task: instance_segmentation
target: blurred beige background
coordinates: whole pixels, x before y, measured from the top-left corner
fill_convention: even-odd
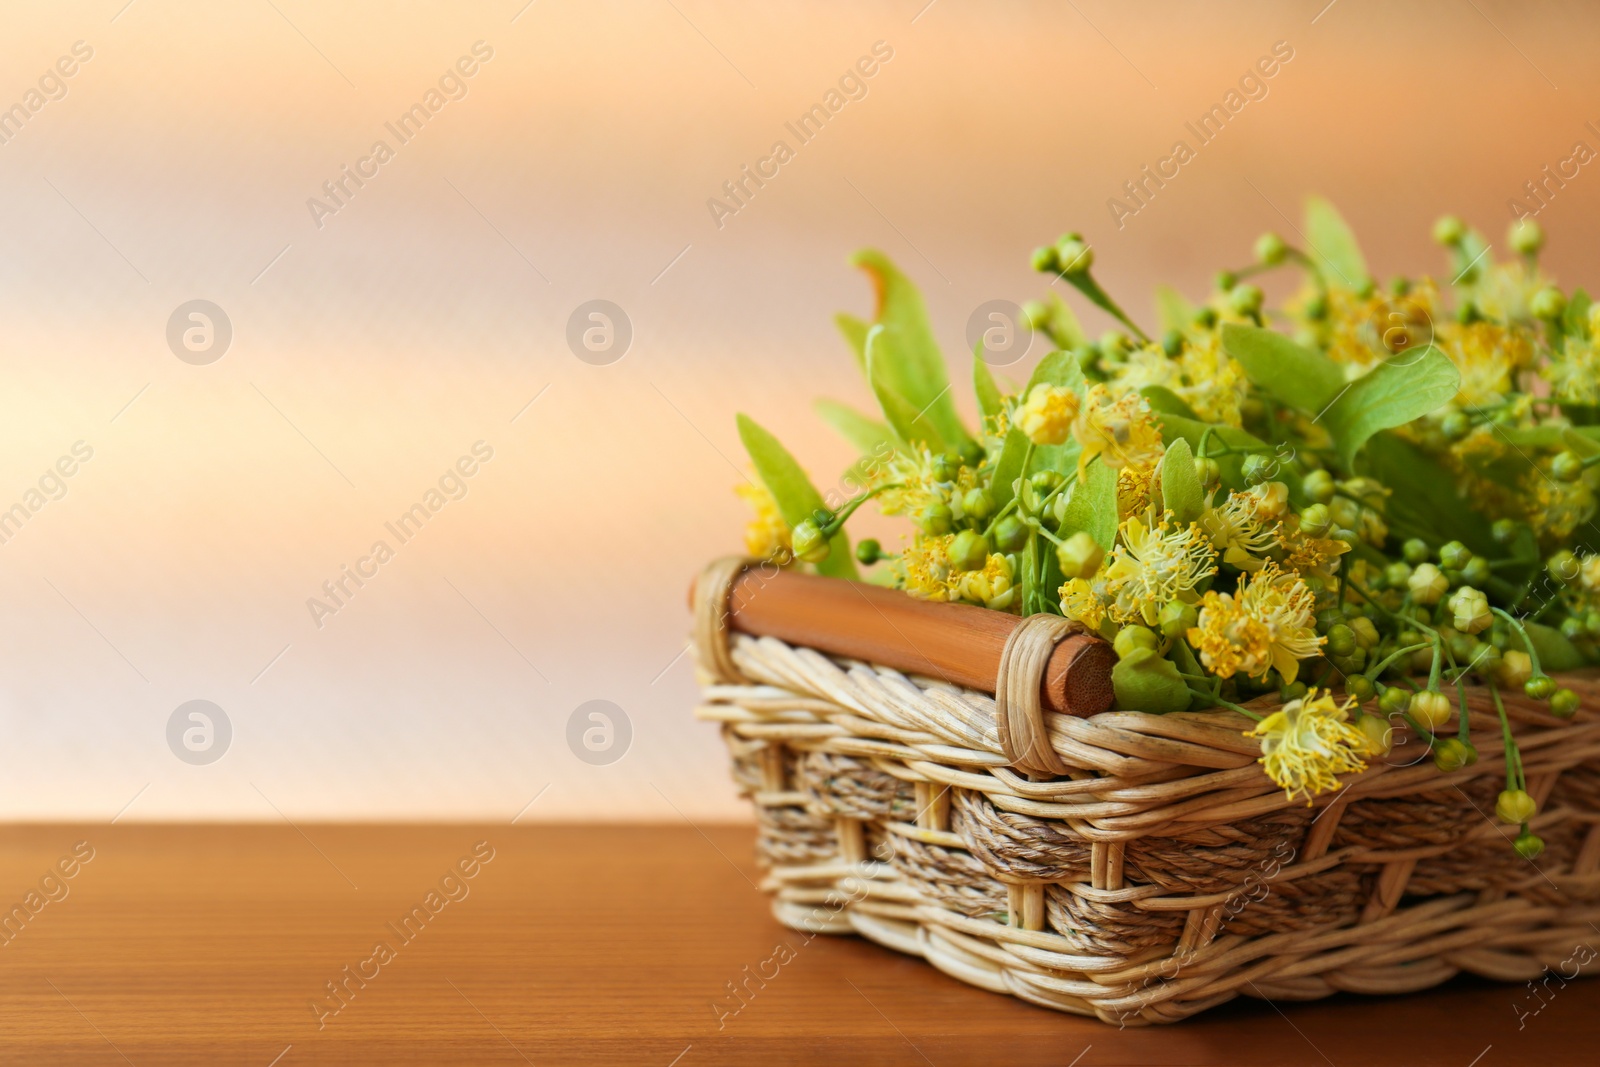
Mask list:
[[[1425,233],[1435,214],[1454,209],[1499,241],[1512,197],[1600,123],[1600,29],[1588,5],[1461,0],[1420,3],[994,3],[740,4],[694,0],[319,4],[301,0],[7,3],[0,45],[0,108],[22,105],[0,146],[0,510],[17,503],[78,440],[94,453],[0,548],[0,817],[87,819],[346,818],[741,819],[715,728],[693,722],[684,591],[702,561],[740,546],[738,410],[749,411],[792,445],[824,482],[849,458],[808,409],[814,395],[866,402],[830,316],[869,310],[869,289],[844,261],[860,245],[880,246],[922,285],[950,356],[978,303],[1037,295],[1027,250],[1071,227],[1091,238],[1103,283],[1148,318],[1150,285],[1166,279],[1198,298],[1216,267],[1241,264],[1262,229],[1288,230],[1305,192],[1327,193],[1356,225],[1377,273],[1439,268]],[[1294,55],[1216,139],[1119,230],[1106,207],[1279,41]],[[306,605],[479,440],[494,458],[319,629]],[[1557,276],[1594,285],[1600,176],[1583,171],[1542,212]],[[601,367],[578,360],[565,342],[569,314],[597,297],[625,308],[634,336],[623,359]],[[197,766],[176,758],[166,732],[175,708],[197,698],[223,708],[233,733],[223,758]],[[176,359],[165,334],[175,308],[212,300],[232,321],[232,345],[208,366]],[[625,710],[633,736],[620,760],[591,766],[568,749],[568,717],[597,698]],[[880,40],[893,54],[816,138],[801,146],[784,130]],[[493,53],[406,144],[386,130],[481,40]],[[783,138],[796,156],[719,228],[705,202]],[[382,138],[395,153],[319,227],[306,203]],[[94,54],[59,83],[47,73],[81,40]]]

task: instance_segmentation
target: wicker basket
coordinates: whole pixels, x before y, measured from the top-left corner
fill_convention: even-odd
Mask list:
[[[1533,979],[1594,939],[1600,916],[1600,719],[1587,709],[1568,722],[1519,697],[1505,702],[1540,812],[1532,825],[1548,846],[1536,862],[1520,859],[1492,812],[1503,771],[1499,722],[1486,691],[1468,695],[1479,762],[1451,775],[1436,771],[1416,739],[1398,736],[1394,754],[1311,805],[1290,801],[1265,775],[1237,714],[1108,712],[1081,717],[1047,711],[1037,695],[1049,650],[1063,635],[1062,620],[1003,618],[1013,630],[999,662],[1001,700],[986,692],[750,633],[728,607],[739,564],[724,560],[703,574],[696,592],[696,648],[705,689],[698,717],[721,723],[739,788],[756,808],[759,855],[779,921],[805,931],[860,934],[984,989],[1117,1024],[1173,1022],[1243,994],[1281,1000],[1315,999],[1339,991],[1390,994],[1424,989],[1464,972],[1512,982]],[[1562,678],[1592,709],[1600,699],[1600,681],[1584,674]]]

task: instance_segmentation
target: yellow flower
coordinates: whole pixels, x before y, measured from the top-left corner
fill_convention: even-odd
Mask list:
[[[1580,559],[1580,581],[1584,589],[1593,592],[1600,588],[1600,554],[1584,554]]]
[[[1491,322],[1478,322],[1449,330],[1443,347],[1461,374],[1457,403],[1469,408],[1499,403],[1514,387],[1513,377],[1515,372],[1532,361],[1533,349],[1527,338],[1521,333]]]
[[[1241,424],[1241,405],[1247,394],[1248,383],[1239,364],[1222,351],[1218,333],[1211,332],[1198,344],[1186,341],[1179,360],[1189,384],[1178,392],[1203,421],[1237,427]]]
[[[793,562],[789,527],[780,514],[772,497],[765,486],[747,482],[736,486],[734,491],[751,506],[754,514],[745,527],[745,541],[747,552],[752,556],[785,564]]]
[[[1301,528],[1298,516],[1290,515],[1279,527],[1280,542],[1285,552],[1284,567],[1298,573],[1303,577],[1316,577],[1330,583],[1342,564],[1340,557],[1350,550],[1350,545],[1342,540],[1309,536]]]
[[[1062,586],[1059,593],[1063,614],[1068,618],[1078,621],[1091,630],[1098,631],[1105,620],[1107,603],[1099,587],[1100,583],[1093,583],[1082,578],[1073,578]]]
[[[1248,615],[1243,609],[1242,600],[1231,594],[1208,591],[1202,600],[1197,625],[1189,629],[1186,636],[1191,646],[1196,649],[1203,665],[1219,678],[1228,678],[1237,673],[1249,675],[1264,674],[1270,665],[1269,635],[1264,624]]]
[[[1015,424],[1035,445],[1058,445],[1064,443],[1070,435],[1073,421],[1079,412],[1079,398],[1073,390],[1044,384],[1035,385],[1017,412]]]
[[[908,594],[921,599],[944,602],[949,599],[952,572],[948,552],[954,534],[936,536],[918,536],[902,553],[897,565],[903,580],[903,587]]]
[[[1369,750],[1369,741],[1363,731],[1349,721],[1349,710],[1356,702],[1349,700],[1342,706],[1336,705],[1330,693],[1310,689],[1303,698],[1291,701],[1244,735],[1261,739],[1262,756],[1259,760],[1268,776],[1285,791],[1289,799],[1305,795],[1309,807],[1312,797],[1338,788],[1337,774],[1365,771],[1366,765],[1361,755]]]
[[[1276,481],[1269,481],[1258,484],[1244,492],[1255,512],[1256,519],[1260,522],[1272,521],[1282,517],[1288,512],[1288,490],[1284,483]]]
[[[1195,586],[1216,572],[1215,552],[1201,527],[1196,523],[1174,528],[1164,518],[1158,522],[1154,520],[1130,519],[1121,524],[1119,540],[1105,569],[1106,591],[1114,599],[1113,614],[1119,621],[1141,620],[1147,625],[1156,625],[1161,607],[1175,598],[1192,603],[1196,597]]]
[[[1085,480],[1088,465],[1097,457],[1113,469],[1136,463],[1155,463],[1162,454],[1161,433],[1147,402],[1141,395],[1131,393],[1112,400],[1110,391],[1102,384],[1095,384],[1087,393],[1073,423],[1072,432],[1081,447],[1078,468],[1079,482]]]
[[[1117,494],[1119,519],[1124,519],[1143,511],[1150,503],[1155,474],[1158,468],[1153,462],[1126,465],[1118,471]]]
[[[1221,507],[1208,507],[1199,520],[1217,551],[1221,553],[1223,561],[1241,570],[1256,570],[1262,566],[1268,552],[1279,545],[1278,526],[1268,527],[1263,524],[1259,498],[1252,492],[1233,491]]]
[[[1016,604],[1018,591],[1014,583],[1012,567],[1004,555],[993,553],[988,556],[985,566],[980,570],[964,572],[951,577],[951,593],[960,599],[996,610],[1009,610]]]
[[[1315,655],[1325,640],[1313,630],[1314,595],[1297,575],[1283,571],[1276,563],[1269,562],[1253,575],[1241,575],[1236,594],[1209,592],[1204,597],[1196,626],[1188,630],[1189,641],[1200,653],[1202,663],[1219,677],[1226,678],[1238,673],[1263,677],[1269,668],[1276,668],[1287,685],[1297,678],[1299,660]]]

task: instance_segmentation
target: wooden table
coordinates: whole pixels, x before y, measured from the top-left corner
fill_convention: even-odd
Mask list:
[[[301,1065],[314,1063],[629,1064],[1047,1064],[1086,1067],[1131,1064],[1435,1064],[1464,1067],[1593,1062],[1600,1043],[1600,983],[1576,981],[1519,1026],[1515,1006],[1534,1003],[1524,987],[1463,980],[1429,994],[1390,1000],[1344,997],[1298,1005],[1241,1000],[1177,1027],[1123,1030],[971,989],[915,961],[856,939],[806,938],[775,923],[755,887],[749,827],[347,826],[346,825],[26,826],[0,831],[0,902],[23,903],[26,919],[11,913],[0,952],[0,1063]],[[740,1006],[727,987],[775,956],[788,960]],[[328,983],[343,983],[342,1001],[328,996]]]

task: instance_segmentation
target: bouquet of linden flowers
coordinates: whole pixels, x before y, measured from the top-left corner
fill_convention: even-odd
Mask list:
[[[1033,253],[1034,268],[1068,284],[1123,325],[1091,341],[1059,294],[1023,308],[1027,326],[1053,347],[1018,388],[997,382],[980,343],[972,365],[980,428],[963,425],[918,292],[880,253],[858,254],[878,293],[875,321],[838,318],[883,415],[881,420],[825,400],[818,410],[862,452],[845,480],[853,494],[829,507],[788,451],[744,415],[739,427],[762,484],[743,489],[757,513],[746,535],[753,555],[839,577],[874,581],[928,600],[966,602],[1016,614],[1059,613],[1112,642],[1119,659],[1112,675],[1118,706],[1155,714],[1226,707],[1254,719],[1265,771],[1292,796],[1313,797],[1390,749],[1393,726],[1403,720],[1445,772],[1475,762],[1465,684],[1487,685],[1501,716],[1506,766],[1498,817],[1522,828],[1515,847],[1532,857],[1544,846],[1526,827],[1534,812],[1499,693],[1516,686],[1561,718],[1574,715],[1579,698],[1546,674],[1600,661],[1600,528],[1593,523],[1600,466],[1600,311],[1580,289],[1566,295],[1538,270],[1543,233],[1531,219],[1512,225],[1505,262],[1456,218],[1441,219],[1433,233],[1448,254],[1447,281],[1398,279],[1376,286],[1348,227],[1326,201],[1309,201],[1303,250],[1270,233],[1258,239],[1252,265],[1218,274],[1214,292],[1197,308],[1169,289],[1158,292],[1159,335],[1147,334],[1093,279],[1093,252],[1076,233]],[[843,527],[866,501],[910,522],[897,553],[867,539],[852,548]],[[1296,272],[1300,288],[1273,310],[1250,279],[1274,270]],[[1264,717],[1240,704],[1274,690],[1282,706]]]

